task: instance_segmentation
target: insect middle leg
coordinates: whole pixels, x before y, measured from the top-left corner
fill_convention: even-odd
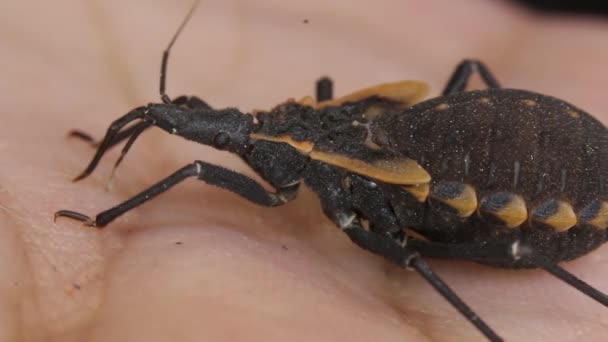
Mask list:
[[[118,217],[173,187],[188,178],[195,177],[211,185],[217,186],[235,193],[254,203],[264,206],[276,206],[281,205],[295,198],[299,187],[299,183],[279,189],[276,193],[265,190],[263,186],[252,179],[246,176],[219,166],[200,161],[196,161],[186,166],[154,185],[128,200],[108,210],[99,213],[94,220],[83,214],[67,210],[62,210],[55,213],[55,217],[67,217],[81,221],[87,226],[98,227],[103,227]]]
[[[452,75],[446,85],[442,94],[447,95],[464,91],[466,89],[468,82],[474,71],[477,71],[488,88],[502,88],[492,73],[483,62],[476,60],[464,60],[456,67]]]

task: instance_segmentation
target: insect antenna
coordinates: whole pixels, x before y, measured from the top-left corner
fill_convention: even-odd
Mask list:
[[[168,104],[174,103],[166,93],[165,94],[166,84],[166,74],[169,55],[172,47],[188,22],[192,16],[200,1],[201,0],[196,0],[192,6],[175,33],[163,53],[161,65],[160,80],[160,93],[163,103]],[[117,169],[120,164],[138,136],[146,129],[153,125],[151,123],[145,121],[130,127],[130,135],[129,139],[123,148],[119,157],[116,161],[114,165],[109,178],[106,184],[106,190],[108,190],[113,180]]]
[[[168,60],[171,49],[180,34],[192,16],[195,10],[200,2],[200,0],[196,0],[192,6],[189,11],[172,38],[166,49],[164,50],[161,64],[160,81],[160,92],[161,98],[163,103],[168,104],[173,102],[165,92],[166,86],[166,77]]]
[[[151,126],[151,123],[145,122],[140,122],[129,127],[123,130],[115,130],[109,131],[101,142],[95,142],[88,134],[77,131],[70,132],[71,136],[79,137],[99,147],[93,159],[84,171],[73,180],[77,181],[86,177],[95,169],[101,158],[108,149],[126,139],[129,139],[122,151],[120,156],[114,165],[112,172],[106,184],[107,190],[113,179],[117,168],[136,139],[143,131]],[[170,51],[181,32],[189,20],[200,2],[200,0],[196,0],[192,6],[176,32],[173,36],[163,54],[161,66],[160,81],[160,92],[163,103],[170,104],[174,103],[165,92],[167,64]],[[123,128],[124,124],[119,127]]]

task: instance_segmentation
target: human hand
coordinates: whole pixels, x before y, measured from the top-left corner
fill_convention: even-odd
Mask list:
[[[70,183],[92,157],[93,151],[87,144],[64,138],[67,131],[77,127],[100,137],[111,121],[136,106],[158,100],[158,70],[161,52],[189,7],[190,0],[177,3],[56,1],[50,6],[9,0],[1,14],[4,49],[1,151],[3,166],[0,170],[1,293],[0,340],[130,341],[333,340],[366,341],[439,340],[460,341],[483,340],[482,336],[420,278],[356,247],[322,215],[314,195],[305,189],[296,201],[281,208],[259,208],[232,194],[192,180],[127,214],[99,232],[68,220],[52,221],[52,214],[58,209],[73,209],[93,215],[123,201],[197,158],[253,174],[237,159],[151,129],[139,138],[119,169],[112,190],[104,192],[104,185],[118,152],[108,154],[92,176],[76,184]],[[167,87],[170,95],[196,94],[216,107],[237,106],[245,110],[270,107],[288,98],[311,95],[314,81],[324,73],[335,79],[337,96],[374,84],[402,79],[419,79],[431,83],[437,96],[455,65],[466,56],[484,60],[506,87],[525,88],[565,99],[606,121],[607,106],[601,90],[608,84],[606,35],[608,24],[586,18],[541,18],[497,2],[404,1],[287,3],[267,0],[252,2],[204,1],[172,51]],[[430,261],[438,274],[506,340],[606,340],[608,336],[606,309],[542,271],[507,271],[464,262]],[[605,246],[565,267],[605,293],[608,289],[608,250]]]

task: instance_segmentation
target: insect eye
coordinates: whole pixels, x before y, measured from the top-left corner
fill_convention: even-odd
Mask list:
[[[229,144],[230,140],[230,136],[228,133],[224,132],[219,132],[213,137],[213,141],[212,142],[214,147],[218,149],[223,149]]]

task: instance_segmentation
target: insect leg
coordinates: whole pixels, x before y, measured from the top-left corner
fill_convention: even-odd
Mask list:
[[[489,88],[501,88],[499,83],[483,62],[476,60],[464,60],[456,67],[445,88],[442,94],[445,95],[464,91],[473,72],[477,71],[480,75],[482,79]]]
[[[375,233],[367,230],[362,227],[359,216],[353,210],[357,195],[341,186],[344,172],[321,162],[311,161],[303,176],[307,185],[318,194],[324,212],[336,225],[342,229],[355,244],[364,249],[380,256],[402,267],[415,269],[428,282],[455,308],[483,334],[491,341],[503,341],[500,337],[451,290],[432,270],[421,258],[420,253],[396,242],[387,232]]]
[[[362,227],[358,219],[354,218],[349,225],[342,229],[356,245],[371,252],[382,256],[396,264],[406,268],[412,268],[418,273],[442,296],[470,322],[484,335],[491,341],[502,341],[502,339],[440,278],[422,258],[418,252],[410,250],[407,247],[403,248],[388,236],[367,231]]]
[[[62,210],[55,213],[55,217],[66,217],[82,221],[85,225],[95,227],[103,227],[121,215],[134,208],[157,196],[190,177],[195,177],[207,183],[233,192],[254,203],[264,206],[277,206],[285,203],[296,197],[299,184],[295,184],[278,190],[276,193],[265,190],[263,186],[245,175],[211,164],[200,161],[196,161],[186,166],[154,185],[128,200],[108,210],[99,213],[94,220],[85,215],[72,211]]]
[[[328,77],[321,77],[316,83],[316,101],[319,102],[325,101],[334,99],[333,98],[333,84],[332,80]]]
[[[529,247],[516,245],[512,253],[516,258],[523,258],[536,266],[545,270],[566,283],[570,285],[582,293],[602,304],[608,307],[608,296],[561,267],[542,256],[536,253]]]
[[[522,259],[534,265],[547,271],[591,298],[608,307],[608,296],[544,257],[533,252],[533,249],[518,242],[505,244],[486,244],[482,246],[470,244],[451,245],[417,240],[409,240],[406,245],[413,250],[417,251],[424,256],[435,258],[443,258],[479,261],[491,259],[505,259],[505,256],[514,260]]]

